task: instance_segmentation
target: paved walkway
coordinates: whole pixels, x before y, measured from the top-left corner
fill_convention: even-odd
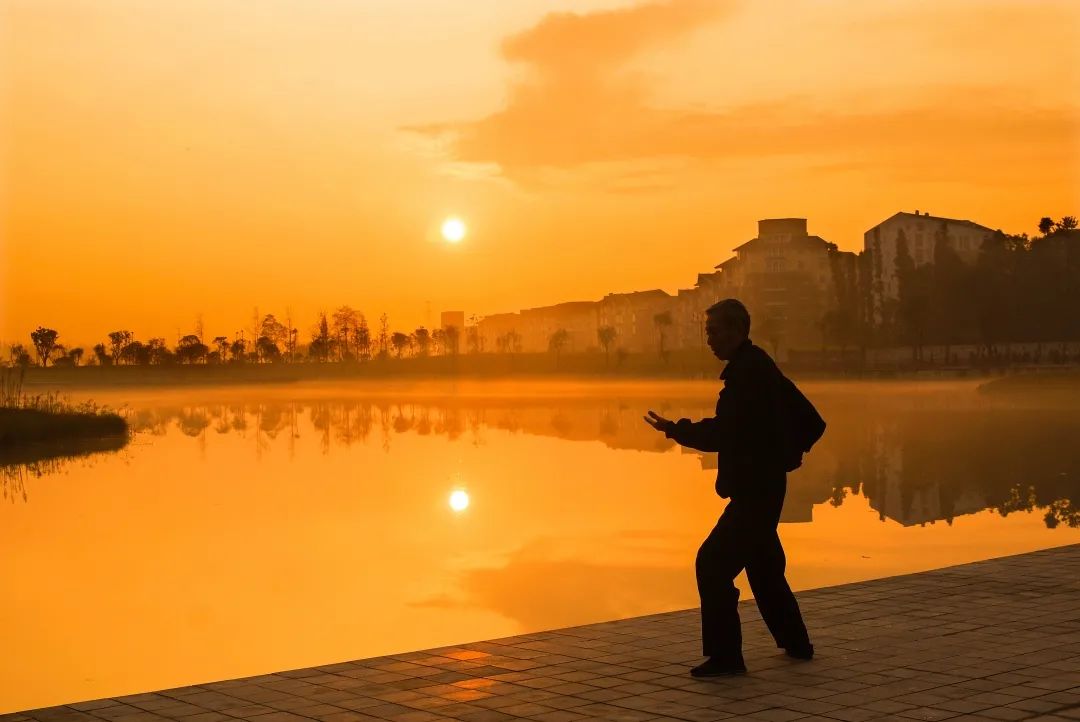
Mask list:
[[[1080,544],[916,574],[803,592],[798,595],[819,656],[809,663],[790,660],[773,647],[752,603],[743,606],[747,676],[707,682],[688,677],[687,667],[700,661],[697,611],[690,610],[248,678],[0,716],[0,722],[161,722],[233,722],[237,719],[259,722],[355,722],[377,720],[403,722],[532,720],[548,722],[579,720],[862,720],[878,719],[967,720],[1080,720]]]

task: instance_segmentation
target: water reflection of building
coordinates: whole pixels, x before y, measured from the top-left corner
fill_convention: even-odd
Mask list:
[[[991,505],[984,495],[975,489],[963,489],[952,499],[947,490],[937,483],[932,486],[907,490],[900,479],[893,479],[883,493],[870,498],[870,506],[882,516],[897,521],[906,526],[920,525],[941,520],[951,520],[957,516],[981,512]]]
[[[1014,498],[1018,489],[1034,488],[1032,497],[1024,499],[1028,509],[1047,506],[1080,497],[1080,452],[1071,440],[1080,437],[1080,416],[1067,410],[994,408],[937,410],[913,409],[900,413],[866,419],[863,434],[865,442],[855,447],[860,455],[861,489],[881,516],[909,526],[940,520],[951,522],[955,517],[992,508],[1004,513],[1019,509]]]

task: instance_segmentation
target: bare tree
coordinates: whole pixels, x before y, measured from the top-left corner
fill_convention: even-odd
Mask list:
[[[362,361],[366,361],[370,359],[372,342],[369,328],[366,319],[363,314],[359,314],[358,323],[354,331],[354,346],[356,349],[358,358]]]
[[[609,360],[610,350],[617,337],[617,332],[614,326],[606,325],[597,329],[598,340],[605,353],[605,366],[609,365]]]
[[[347,360],[350,356],[350,344],[353,333],[359,322],[359,313],[345,304],[332,313],[332,326],[335,339],[339,346],[341,360]]]
[[[293,325],[291,312],[291,308],[287,307],[285,325],[288,331],[285,349],[287,356],[287,360],[291,363],[294,359],[298,330]]]
[[[474,314],[472,314],[469,319],[470,323],[466,330],[466,344],[469,353],[484,353],[485,339],[481,333],[480,322],[481,318]]]
[[[657,327],[659,336],[658,348],[660,359],[666,363],[667,359],[666,340],[666,332],[673,324],[672,316],[670,311],[665,311],[654,315],[654,323]]]
[[[380,316],[380,329],[378,337],[378,353],[380,357],[385,357],[389,352],[390,339],[389,322],[387,313],[383,312]]]
[[[446,352],[455,356],[459,354],[460,336],[460,330],[457,326],[451,325],[444,330],[444,343]]]
[[[506,335],[506,345],[510,353],[520,353],[522,350],[522,336],[515,330],[510,330]]]
[[[549,336],[549,351],[555,354],[556,366],[558,368],[562,352],[565,348],[569,340],[569,334],[567,330],[563,328],[559,328]]]
[[[312,332],[312,338],[310,343],[308,352],[309,356],[322,362],[326,362],[330,356],[331,352],[332,340],[328,320],[325,312],[320,312],[319,323]]]

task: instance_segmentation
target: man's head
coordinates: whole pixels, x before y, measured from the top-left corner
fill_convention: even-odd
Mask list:
[[[750,316],[744,305],[736,299],[730,298],[719,301],[706,310],[706,331],[708,345],[718,359],[729,360],[741,343],[748,338],[750,327]]]

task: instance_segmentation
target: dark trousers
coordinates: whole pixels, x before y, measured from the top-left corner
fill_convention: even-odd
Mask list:
[[[782,496],[779,500],[755,501],[732,500],[699,550],[696,561],[696,573],[701,606],[703,652],[705,656],[742,661],[742,637],[738,606],[739,592],[733,581],[745,567],[750,586],[764,621],[779,647],[800,647],[809,643],[808,634],[795,598],[784,576],[786,560],[777,532]]]

